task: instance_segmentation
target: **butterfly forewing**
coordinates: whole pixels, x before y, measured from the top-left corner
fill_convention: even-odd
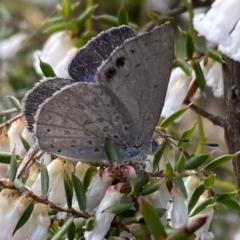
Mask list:
[[[105,159],[104,146],[106,137],[112,139],[119,147],[128,146],[134,141],[132,134],[135,130],[132,119],[126,108],[117,97],[104,86],[94,84],[80,83],[76,83],[66,87],[49,99],[40,107],[36,117],[35,133],[40,147],[47,152],[69,159],[79,160],[82,159],[88,162],[96,162]]]

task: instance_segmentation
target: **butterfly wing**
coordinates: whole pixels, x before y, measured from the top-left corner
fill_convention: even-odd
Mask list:
[[[70,63],[68,69],[70,76],[76,81],[90,82],[94,82],[94,78],[93,78],[97,71],[97,69],[101,64],[102,62],[108,58],[114,49],[122,44],[126,40],[130,38],[135,37],[134,31],[130,28],[125,26],[118,27],[112,28],[99,34],[85,45],[84,47],[79,50]]]
[[[134,38],[127,40],[111,54],[111,56],[100,66],[98,73],[95,77],[99,84],[103,84],[115,94],[131,114],[137,130],[136,142],[133,144],[137,146],[150,141],[155,127],[159,119],[163,107],[169,79],[172,67],[174,52],[174,40],[173,31],[170,24],[166,24],[161,27],[154,28],[151,32],[145,33]]]
[[[129,146],[134,140],[131,134],[136,131],[132,119],[126,108],[112,92],[104,86],[96,84],[80,83],[76,83],[65,87],[48,99],[40,106],[35,118],[35,126],[34,133],[38,141],[40,148],[49,153],[65,158],[75,160],[81,160],[88,162],[96,162],[105,159],[104,145],[106,137],[111,138],[119,147]]]
[[[41,81],[35,85],[33,89],[28,92],[25,96],[22,102],[23,104],[23,116],[25,117],[27,124],[27,128],[31,131],[33,130],[34,118],[35,115],[40,104],[41,104],[48,98],[52,96],[55,92],[60,90],[63,87],[67,85],[74,84],[72,83],[76,82],[70,79],[65,79],[59,78],[55,77],[57,78],[49,78]]]

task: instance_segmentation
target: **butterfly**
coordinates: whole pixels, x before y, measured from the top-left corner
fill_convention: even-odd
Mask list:
[[[26,120],[28,129],[32,132],[36,139],[38,146],[44,151],[69,160],[91,163],[102,162],[106,157],[104,145],[106,137],[114,142],[118,148],[121,158],[129,160],[136,159],[149,152],[153,133],[159,119],[163,107],[169,79],[172,68],[174,53],[174,37],[172,28],[170,24],[165,24],[160,27],[156,27],[149,32],[143,33],[136,36],[133,30],[127,26],[122,26],[110,29],[101,33],[87,43],[85,47],[79,50],[73,58],[68,67],[70,78],[68,79],[58,77],[42,80],[30,91],[26,95],[23,101],[23,114]]]

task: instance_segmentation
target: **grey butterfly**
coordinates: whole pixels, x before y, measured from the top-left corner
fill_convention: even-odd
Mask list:
[[[122,159],[130,160],[137,159],[149,152],[152,136],[162,110],[172,66],[174,53],[174,38],[172,28],[168,23],[160,27],[156,27],[152,31],[136,36],[131,28],[124,26],[113,28],[100,34],[78,52],[69,65],[68,71],[72,79],[55,78],[43,80],[32,89],[25,97],[23,104],[23,113],[26,119],[28,128],[34,135],[40,148],[49,153],[71,160],[92,163],[101,162],[106,159],[104,144],[107,137],[117,145]]]

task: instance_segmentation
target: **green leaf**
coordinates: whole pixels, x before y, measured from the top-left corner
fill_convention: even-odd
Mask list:
[[[206,162],[210,154],[204,154],[206,153],[198,155],[197,155],[187,160],[185,166],[185,170],[189,170],[198,168],[199,167],[205,162]]]
[[[92,166],[90,166],[87,170],[84,176],[83,181],[82,181],[85,192],[87,191],[88,187],[90,184],[92,180],[94,173],[95,175],[96,169],[96,168]]]
[[[102,16],[93,17],[101,24],[102,24],[112,27],[117,27],[118,25],[118,18],[114,16],[108,15],[100,15]]]
[[[46,164],[40,163],[40,167],[41,181],[41,191],[43,196],[47,196],[49,188],[49,177],[47,167],[44,165]]]
[[[160,161],[163,155],[164,151],[166,148],[168,144],[167,145],[167,141],[164,141],[161,145],[159,151],[154,155],[153,164],[153,169],[156,170],[158,169]]]
[[[29,144],[26,140],[25,137],[24,139],[20,133],[19,137],[20,135],[20,139],[23,145],[25,150],[28,151],[30,149],[30,145]]]
[[[185,199],[187,199],[187,192],[183,181],[181,177],[177,176],[175,178],[175,185],[177,188],[182,194]]]
[[[151,204],[146,201],[143,199],[141,199],[140,202],[140,206],[139,208],[142,215],[146,224],[149,228],[152,234],[155,238],[156,239],[163,239],[167,238],[167,234],[165,230],[165,228],[162,224],[156,211]]]
[[[206,189],[211,189],[213,187],[216,177],[216,176],[217,175],[213,174],[209,176],[204,179],[204,185]]]
[[[142,187],[148,183],[149,179],[149,177],[147,173],[146,172],[142,172],[136,177],[138,178],[135,178],[133,182],[132,193],[135,195],[137,195],[142,188]]]
[[[61,16],[56,16],[58,17],[47,18],[44,23],[47,24],[56,24],[63,23],[63,17]]]
[[[186,130],[180,137],[179,139],[181,140],[178,142],[178,148],[184,147],[183,146],[186,142],[183,140],[188,140],[190,138],[196,127],[196,124],[194,124],[192,128],[191,126],[191,128]],[[181,141],[182,140],[184,141]]]
[[[176,169],[178,173],[181,173],[185,168],[186,159],[185,156],[184,152],[181,152],[181,154],[177,162],[176,163]]]
[[[153,182],[143,188],[140,193],[142,196],[148,195],[152,193],[153,193],[158,190],[162,182],[162,180],[157,180]]]
[[[206,206],[212,205],[214,201],[213,202],[213,198],[209,198],[207,199],[200,204],[191,212],[190,217],[194,216],[202,211],[208,207]]]
[[[51,66],[47,63],[41,60],[39,56],[40,66],[40,67],[45,77],[55,77],[56,75],[54,71]]]
[[[16,177],[17,171],[17,161],[16,157],[14,153],[12,153],[11,158],[10,167],[8,173],[9,179],[11,183],[13,183]]]
[[[98,6],[99,5],[95,5],[95,6],[90,7],[85,10],[79,17],[80,18],[77,18],[76,22],[78,25],[79,26],[83,25],[93,14]]]
[[[164,176],[169,177],[171,177],[173,175],[173,171],[174,172],[172,167],[170,163],[168,162],[166,162],[164,173]]]
[[[216,168],[231,160],[237,156],[239,154],[237,153],[233,154],[230,154],[221,156],[213,160],[207,164],[204,168],[204,170],[209,171],[211,171]]]
[[[223,200],[220,202],[231,209],[233,209],[239,211],[240,210],[240,206],[238,202],[230,198],[228,199]]]
[[[72,182],[74,191],[78,202],[79,208],[81,211],[85,211],[86,209],[86,199],[85,190],[82,183],[80,179],[72,173]]]
[[[216,201],[221,202],[222,202],[231,198],[235,196],[238,191],[234,191],[232,192],[222,193],[216,196]]]
[[[120,214],[126,211],[127,210],[128,210],[133,206],[134,206],[132,202],[128,203],[121,203],[117,205],[112,206],[106,209],[106,212],[116,214]]]
[[[115,144],[110,139],[106,138],[105,143],[105,151],[108,159],[111,164],[118,163],[122,162],[121,161],[119,152]]]
[[[11,160],[12,154],[8,152],[4,152],[0,151],[0,163],[9,164],[10,164]]]
[[[71,226],[73,221],[73,217],[69,218],[67,221],[66,220],[62,226],[57,232],[51,239],[52,240],[58,240],[63,239],[63,237],[67,232],[68,230]]]
[[[207,52],[208,52],[208,56],[214,60],[222,64],[223,62],[224,64],[223,58],[222,60],[222,56],[220,52],[213,49],[208,49]]]
[[[195,206],[198,201],[200,197],[203,193],[205,190],[205,188],[203,184],[200,184],[195,190],[191,197],[189,201],[188,208],[188,212],[190,213]]]
[[[187,76],[191,76],[192,72],[192,68],[191,65],[189,65],[186,61],[181,59],[177,59],[177,66],[179,66],[184,72]]]
[[[12,96],[8,96],[8,97],[15,108],[20,112],[22,111],[22,107],[20,102],[16,97]]]
[[[68,0],[64,0],[62,6],[61,13],[65,19],[68,19],[70,16],[72,12],[71,5],[69,1]]]
[[[156,24],[156,25],[160,25],[158,24],[160,23],[158,14],[157,14],[153,12],[149,12],[148,15],[148,16],[152,22]]]
[[[73,208],[72,207],[73,191],[73,185],[71,180],[67,173],[64,170],[64,187],[66,195],[67,204],[69,209]]]
[[[22,215],[17,224],[13,232],[12,237],[15,234],[18,229],[19,229],[27,222],[31,215],[34,208],[34,202],[31,202],[28,207],[27,207],[25,211]]]
[[[187,111],[189,107],[187,107],[189,106],[185,107],[179,110],[172,114],[167,118],[162,121],[160,125],[160,127],[165,128],[169,126],[171,124],[186,112],[186,109]]]
[[[68,238],[66,239],[70,240],[74,240],[75,239],[76,231],[76,227],[73,221],[72,223],[69,227],[67,233]]]
[[[118,24],[121,25],[128,25],[129,23],[129,19],[128,15],[123,6],[124,5],[122,5],[119,10],[118,13]]]
[[[126,218],[130,218],[135,217],[136,213],[136,210],[129,209],[129,210],[124,211],[123,213],[117,214],[117,216],[123,219]]]
[[[203,91],[204,91],[206,84],[205,78],[203,73],[202,70],[201,66],[200,66],[199,62],[196,61],[193,65],[193,68],[195,72],[196,78],[197,84],[198,82],[198,87]]]
[[[68,23],[64,22],[62,23],[58,23],[51,26],[47,28],[46,28],[45,32],[49,34],[52,34],[57,32],[66,30],[68,27]]]
[[[188,59],[192,59],[192,58],[194,51],[194,42],[190,34],[188,33],[186,37],[186,54]]]

